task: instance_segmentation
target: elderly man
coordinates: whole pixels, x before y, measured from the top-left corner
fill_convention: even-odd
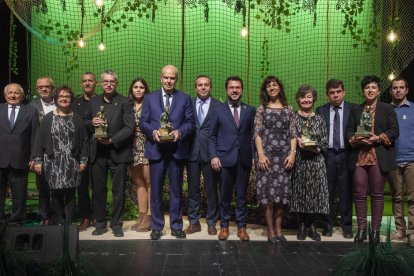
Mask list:
[[[179,90],[175,89],[175,85],[178,73],[177,68],[172,65],[167,65],[162,69],[160,79],[163,88],[145,96],[143,105],[140,128],[147,137],[145,148],[145,157],[149,159],[150,164],[151,184],[151,196],[150,200],[151,210],[151,227],[152,231],[150,236],[152,240],[160,240],[165,221],[162,205],[162,199],[164,179],[168,169],[168,174],[170,190],[170,217],[171,235],[177,238],[186,238],[186,234],[182,229],[183,225],[182,214],[182,195],[183,173],[185,163],[188,157],[190,147],[189,138],[193,131],[194,127],[194,117],[193,108],[190,96]],[[169,118],[172,128],[169,134],[173,140],[166,142],[161,142],[160,123],[160,116],[166,112],[169,112]]]
[[[50,112],[56,109],[53,99],[53,92],[54,86],[53,81],[49,76],[45,76],[37,78],[36,86],[39,97],[35,100],[30,103],[37,109],[39,120],[40,123],[44,116]],[[39,214],[42,225],[48,225],[50,221],[50,209],[51,211],[50,203],[51,199],[50,190],[49,186],[45,178],[44,174],[38,175],[37,173],[36,178],[36,184],[39,194]]]
[[[110,226],[115,237],[123,237],[122,222],[124,207],[125,186],[127,175],[127,165],[132,161],[132,153],[133,131],[135,126],[133,105],[131,99],[121,95],[117,91],[118,79],[116,73],[111,70],[105,70],[101,76],[101,85],[104,93],[91,98],[89,102],[87,126],[93,132],[95,128],[106,125],[108,137],[96,138],[92,139],[90,145],[90,162],[91,166],[90,170],[93,187],[93,204],[94,216],[96,220],[96,228],[91,235],[101,235],[107,232],[106,210],[107,196],[107,179],[108,171],[110,172],[112,183],[112,192],[113,202]],[[103,112],[106,118],[103,118]]]
[[[33,165],[32,156],[35,135],[38,125],[38,115],[36,109],[29,105],[22,105],[21,103],[24,98],[24,93],[23,89],[19,84],[11,83],[5,87],[4,92],[6,103],[0,105],[0,207],[0,222],[5,220],[5,214],[4,210],[5,206],[6,188],[9,184],[12,194],[12,212],[8,223],[20,225],[24,223],[26,216],[26,204],[27,184],[29,168]]]

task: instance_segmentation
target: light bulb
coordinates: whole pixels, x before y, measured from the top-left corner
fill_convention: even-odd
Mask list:
[[[246,37],[248,35],[248,31],[246,27],[244,26],[241,30],[240,34],[242,37]]]
[[[104,43],[103,44],[102,40],[98,46],[98,48],[100,51],[104,51],[106,47]]]
[[[85,40],[84,42],[83,38],[82,36],[78,42],[79,49],[80,48],[84,48],[86,45]]]
[[[387,40],[392,43],[396,41],[398,36],[397,35],[392,28],[387,36]]]
[[[388,76],[388,79],[391,81],[393,81],[396,77],[394,73],[395,72],[391,72]]]
[[[104,0],[95,0],[94,2],[97,7],[102,7],[104,4]]]

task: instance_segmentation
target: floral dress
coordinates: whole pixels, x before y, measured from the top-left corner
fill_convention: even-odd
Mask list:
[[[148,160],[144,156],[144,147],[146,140],[146,136],[141,131],[139,127],[142,108],[139,108],[139,109],[135,111],[135,137],[133,147],[133,166],[136,166],[140,164],[148,164]]]

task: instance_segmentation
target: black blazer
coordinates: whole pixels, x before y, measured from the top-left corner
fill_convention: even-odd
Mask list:
[[[51,131],[53,112],[51,112],[45,115],[40,125],[40,127],[36,137],[34,154],[37,159],[40,158],[42,161],[45,152],[48,156],[54,156]],[[75,131],[74,139],[72,145],[71,151],[73,156],[76,160],[80,161],[81,158],[88,159],[89,153],[89,143],[88,139],[87,132],[84,122],[81,116],[74,112],[73,116]]]
[[[383,173],[387,173],[396,168],[397,167],[396,160],[396,155],[394,147],[394,144],[399,135],[399,129],[397,117],[394,108],[391,104],[381,102],[377,101],[374,122],[374,134],[379,135],[384,132],[392,144],[388,147],[381,143],[374,145],[376,155],[380,168]],[[347,141],[354,135],[357,130],[357,127],[360,123],[360,118],[364,108],[364,102],[351,114],[347,130]],[[354,171],[360,147],[350,147],[348,167],[352,173]]]
[[[210,157],[208,148],[209,134],[209,122],[211,114],[221,103],[215,99],[211,97],[209,109],[207,114],[201,126],[198,120],[196,107],[196,103],[197,97],[193,99],[193,105],[195,125],[195,131],[192,138],[190,153],[188,161],[197,161],[200,157],[203,162],[210,162]]]
[[[0,168],[6,168],[10,165],[13,169],[28,169],[28,162],[33,159],[33,153],[35,138],[38,126],[38,114],[36,109],[29,105],[20,105],[19,112],[12,129],[10,128],[8,116],[8,104],[6,103],[0,105]]]
[[[131,162],[132,158],[133,133],[135,126],[134,110],[132,100],[116,92],[112,99],[112,104],[108,105],[105,105],[105,113],[108,125],[107,131],[111,136],[112,144],[108,145],[111,158],[115,163],[127,163]],[[88,106],[88,113],[86,123],[91,135],[94,131],[94,128],[91,122],[92,120],[100,110],[100,106],[104,105],[103,95],[98,95],[90,99]],[[90,162],[92,163],[96,160],[97,146],[97,140],[92,138],[90,141]]]
[[[40,98],[39,98],[35,100],[30,103],[30,105],[34,107],[35,108],[36,108],[38,115],[39,121],[40,123],[46,114],[44,112],[42,103]]]

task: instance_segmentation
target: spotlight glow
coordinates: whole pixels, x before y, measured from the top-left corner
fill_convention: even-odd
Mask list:
[[[86,45],[85,40],[84,42],[83,38],[82,36],[78,42],[78,47],[80,48],[84,48]]]
[[[391,43],[395,42],[398,38],[397,33],[395,33],[393,29],[391,29],[387,36],[387,40]]]
[[[104,4],[104,0],[94,0],[95,5],[98,7],[102,7]]]
[[[240,34],[242,37],[246,37],[248,35],[248,31],[246,27],[243,27],[241,30]]]
[[[98,44],[98,48],[100,51],[104,51],[106,47],[104,43],[102,42],[100,42],[99,46]]]
[[[391,72],[388,76],[388,79],[391,81],[393,81],[396,77],[394,73],[395,72]]]

